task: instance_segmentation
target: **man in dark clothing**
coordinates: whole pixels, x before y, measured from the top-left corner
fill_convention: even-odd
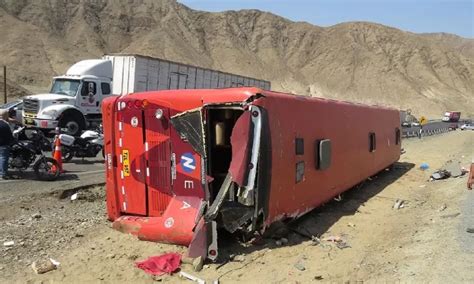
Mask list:
[[[14,139],[13,136],[12,131],[8,122],[10,120],[8,115],[8,111],[0,110],[0,180],[7,179],[9,178],[8,173],[8,162],[10,151],[10,146]]]

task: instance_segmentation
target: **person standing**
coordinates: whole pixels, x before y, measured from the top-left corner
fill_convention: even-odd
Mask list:
[[[10,146],[14,140],[11,128],[8,121],[10,120],[8,111],[4,110],[0,110],[0,180],[9,179],[8,170],[8,163],[10,151]]]

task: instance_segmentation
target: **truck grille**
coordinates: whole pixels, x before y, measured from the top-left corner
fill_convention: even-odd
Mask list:
[[[39,101],[34,99],[25,99],[23,100],[24,108],[24,112],[28,114],[37,114],[39,109]]]

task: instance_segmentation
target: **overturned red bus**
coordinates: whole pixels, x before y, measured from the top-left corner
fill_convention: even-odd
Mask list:
[[[115,229],[132,234],[143,240],[172,243],[189,246],[189,257],[205,256],[213,260],[217,257],[217,229],[223,229],[233,233],[249,234],[263,231],[276,221],[297,218],[396,162],[400,155],[400,125],[399,112],[393,109],[265,91],[257,88],[234,88],[209,90],[176,90],[140,93],[108,98],[102,105],[105,136],[107,211]]]

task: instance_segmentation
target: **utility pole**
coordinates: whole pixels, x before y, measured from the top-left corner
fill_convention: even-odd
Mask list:
[[[4,102],[6,105],[7,101],[7,69],[5,65],[3,68],[4,85]]]

